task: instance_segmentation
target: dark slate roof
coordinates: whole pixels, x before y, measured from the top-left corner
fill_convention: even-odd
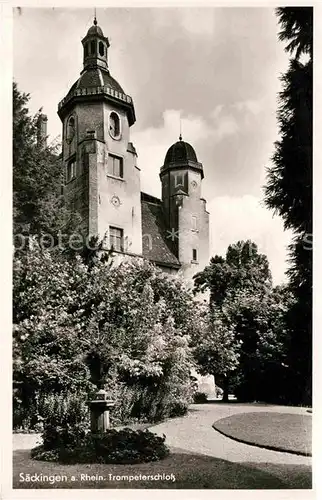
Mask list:
[[[162,211],[161,200],[141,192],[142,224],[142,236],[143,256],[153,262],[167,266],[178,268],[180,267],[179,261],[170,248],[171,238],[166,238],[169,235]]]
[[[173,144],[168,150],[166,154],[163,166],[161,168],[160,174],[162,175],[172,169],[186,169],[187,167],[200,173],[202,178],[204,177],[202,163],[198,162],[196,153],[193,147],[188,143],[182,140],[181,134],[179,139],[180,140]]]
[[[109,72],[102,69],[96,68],[88,69],[82,73],[80,77],[73,85],[69,90],[68,94],[72,93],[74,90],[82,88],[98,87],[102,86],[100,75],[103,77],[104,86],[108,87],[124,94],[125,92],[116,80],[111,76]]]
[[[97,25],[94,25],[90,27],[87,33],[87,35],[98,35],[103,37],[103,32],[101,28]]]
[[[168,149],[164,162],[164,165],[171,163],[181,162],[185,161],[189,161],[198,162],[196,154],[194,149],[189,143],[179,140]]]

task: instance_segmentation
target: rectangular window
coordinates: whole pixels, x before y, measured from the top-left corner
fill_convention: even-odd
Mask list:
[[[122,252],[124,247],[123,242],[123,229],[113,227],[109,226],[109,232],[110,248],[116,251],[118,251]]]
[[[109,154],[108,161],[108,174],[116,177],[123,178],[123,159],[117,156]]]
[[[192,216],[192,230],[197,230],[197,218],[196,216]]]
[[[76,176],[76,162],[74,158],[72,161],[71,161],[67,164],[67,168],[66,181],[68,182],[75,178]]]
[[[179,186],[179,185],[183,186],[183,176],[180,174],[175,174],[175,186]]]
[[[194,249],[192,251],[192,259],[193,261],[197,261],[197,251],[198,250]]]

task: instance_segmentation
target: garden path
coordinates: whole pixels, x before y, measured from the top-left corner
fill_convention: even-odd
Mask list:
[[[167,443],[170,447],[179,448],[183,451],[198,453],[235,462],[253,462],[278,464],[311,465],[313,458],[286,453],[274,451],[238,442],[221,434],[211,426],[217,420],[238,413],[261,411],[267,411],[308,415],[306,408],[280,406],[261,404],[246,404],[213,402],[215,403],[197,404],[192,406],[187,416],[170,419],[149,429],[160,435],[165,434]]]

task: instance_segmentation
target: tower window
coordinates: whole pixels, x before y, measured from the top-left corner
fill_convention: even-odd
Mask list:
[[[123,178],[123,159],[120,157],[110,154],[109,153],[108,162],[108,174],[116,177]]]
[[[175,184],[176,188],[178,186],[183,186],[183,178],[182,174],[175,174]]]
[[[192,252],[192,259],[193,261],[197,261],[197,249],[193,249]]]
[[[192,216],[192,230],[197,230],[197,218],[196,216]]]
[[[121,123],[119,115],[116,112],[112,111],[109,116],[109,132],[112,138],[115,139],[119,139],[121,136]]]
[[[95,54],[96,52],[96,45],[94,40],[93,39],[90,43],[90,50],[91,54]]]
[[[75,134],[75,119],[73,116],[69,118],[67,126],[66,137],[67,142],[71,142]]]
[[[102,56],[104,56],[104,46],[103,42],[99,42],[99,54]]]
[[[110,226],[109,229],[109,233],[110,249],[111,249],[122,252],[124,247],[123,242],[123,229],[118,228]]]
[[[84,54],[85,58],[88,57],[88,44],[85,44],[84,49]]]
[[[72,159],[67,165],[66,182],[69,182],[76,177],[76,163],[75,159]]]

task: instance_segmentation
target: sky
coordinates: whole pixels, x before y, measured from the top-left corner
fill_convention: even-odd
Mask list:
[[[111,74],[134,100],[137,121],[131,128],[131,140],[138,151],[138,165],[141,169],[141,191],[160,197],[159,171],[168,148],[178,140],[181,124],[183,139],[191,144],[204,168],[203,192],[210,215],[210,255],[224,255],[228,245],[243,239],[251,239],[268,258],[275,285],[286,280],[284,273],[287,268],[287,246],[291,239],[291,232],[284,232],[282,220],[266,209],[263,203],[263,188],[266,174],[278,135],[276,119],[277,95],[281,88],[280,75],[286,70],[288,63],[283,44],[277,40],[278,26],[273,8],[256,7],[250,8],[171,7],[173,8],[97,8],[97,21],[110,41],[109,66]],[[58,142],[61,135],[61,123],[57,113],[57,105],[77,79],[82,68],[82,39],[93,22],[93,9],[41,8],[24,8],[14,10],[13,74],[20,90],[31,94],[30,113],[36,113],[40,107],[48,117],[49,142]]]

